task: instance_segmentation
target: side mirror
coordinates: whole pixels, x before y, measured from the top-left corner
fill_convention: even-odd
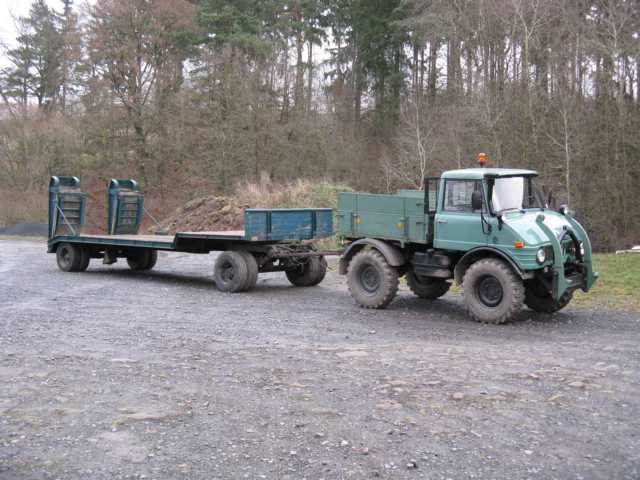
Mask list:
[[[471,198],[472,210],[475,211],[482,210],[483,206],[483,204],[482,193],[478,191],[474,191]]]

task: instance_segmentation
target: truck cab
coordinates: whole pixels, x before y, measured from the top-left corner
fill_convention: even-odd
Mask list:
[[[468,314],[475,320],[488,323],[503,323],[516,317],[525,304],[534,311],[551,313],[566,307],[576,289],[590,290],[598,276],[593,270],[591,245],[587,233],[566,206],[556,211],[549,208],[536,186],[537,172],[530,170],[487,168],[482,164],[480,168],[447,171],[441,177],[425,179],[423,190],[402,190],[394,195],[355,193],[340,193],[338,205],[338,230],[346,245],[340,264],[340,272],[346,275],[349,288],[357,303],[366,308],[385,308],[397,294],[399,277],[405,276],[410,289],[423,299],[433,300],[445,294],[453,282],[461,284]]]

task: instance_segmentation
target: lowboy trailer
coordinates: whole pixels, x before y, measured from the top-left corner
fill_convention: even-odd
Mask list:
[[[113,179],[109,182],[107,234],[101,235],[83,234],[87,195],[81,191],[79,178],[53,176],[49,186],[49,218],[48,253],[56,253],[58,267],[64,272],[79,272],[88,269],[91,259],[102,259],[104,264],[113,264],[124,258],[133,271],[147,271],[153,269],[157,261],[159,251],[168,251],[205,254],[215,251],[221,252],[214,263],[214,279],[218,290],[234,293],[248,291],[255,287],[259,273],[284,272],[293,285],[303,287],[315,286],[325,278],[327,264],[322,253],[316,250],[313,241],[333,235],[333,211],[329,209],[245,209],[244,214],[244,231],[180,232],[174,235],[140,235],[139,230],[145,210],[143,194],[134,180]]]

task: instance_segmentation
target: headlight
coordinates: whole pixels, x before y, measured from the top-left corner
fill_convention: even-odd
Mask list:
[[[581,259],[582,258],[585,256],[585,247],[583,242],[580,242],[579,247],[579,251]]]
[[[536,254],[536,258],[537,262],[541,265],[545,263],[547,255],[546,256],[546,252],[544,248],[540,248],[537,252]]]

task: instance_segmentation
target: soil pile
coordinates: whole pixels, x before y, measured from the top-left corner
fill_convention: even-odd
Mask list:
[[[165,232],[171,234],[182,232],[222,231],[231,230],[243,230],[243,210],[249,206],[238,204],[228,197],[207,196],[195,199],[178,209],[167,218],[160,222],[160,226],[153,226],[148,229],[152,233]]]

